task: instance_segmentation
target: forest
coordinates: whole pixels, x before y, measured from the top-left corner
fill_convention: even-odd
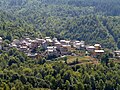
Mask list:
[[[11,37],[11,39],[29,36],[31,37],[46,36],[56,37],[61,39],[65,38],[66,39],[70,39],[74,40],[75,39],[80,40],[84,40],[88,43],[100,43],[106,48],[115,49],[119,49],[120,47],[120,34],[119,36],[120,30],[119,31],[120,23],[120,16],[119,18],[120,12],[120,1],[118,0],[100,0],[102,1],[96,0],[68,0],[19,0],[3,0],[5,1],[0,1],[0,14],[1,18],[0,23],[0,34],[3,33],[0,36],[6,39],[10,40]],[[10,37],[9,39],[7,38]]]
[[[100,64],[87,64],[70,66],[65,63],[61,61],[56,61],[58,62],[52,61],[47,61],[47,60],[43,58],[35,59],[28,58],[25,54],[13,48],[12,48],[7,51],[0,51],[1,52],[0,59],[0,89],[3,90],[50,90],[48,89],[57,90],[120,90],[120,75],[119,77],[120,71],[120,64],[118,63],[114,63],[113,61],[109,61],[109,63],[107,64],[103,61],[106,59],[102,59],[102,63]]]
[[[3,47],[7,47],[14,39],[19,39],[28,37],[33,38],[37,37],[41,38],[45,36],[55,37],[59,39],[74,40],[84,40],[88,44],[92,44],[99,43],[105,48],[113,50],[117,50],[120,49],[120,0],[0,0],[0,35],[3,39]],[[102,58],[102,62],[96,64],[70,65],[61,61],[48,61],[44,58],[33,59],[26,56],[24,53],[20,52],[14,48],[11,48],[6,50],[0,50],[0,89],[3,90],[50,90],[48,89],[57,90],[120,90],[120,64],[112,61],[111,60],[106,64],[105,58]]]

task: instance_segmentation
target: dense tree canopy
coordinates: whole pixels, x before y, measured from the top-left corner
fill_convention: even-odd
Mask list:
[[[0,1],[0,14],[1,18],[0,23],[0,33],[3,38],[11,41],[12,39],[17,38],[28,36],[32,37],[36,37],[40,36],[40,38],[42,33],[43,37],[45,35],[53,37],[72,39],[84,40],[88,43],[97,43],[97,42],[101,43],[104,47],[113,49],[120,48],[119,45],[120,39],[119,41],[120,35],[119,37],[120,29],[119,31],[120,21],[120,16],[119,18],[120,12],[120,5],[119,7],[120,1],[118,0],[100,0],[102,1],[96,0],[46,0],[3,0],[5,1]]]
[[[33,90],[36,88],[44,88],[53,89],[78,90],[97,90],[95,89],[104,90],[119,90],[120,88],[120,75],[119,77],[120,72],[119,70],[120,66],[119,64],[112,62],[108,63],[106,67],[106,63],[102,64],[95,65],[91,64],[87,64],[81,65],[70,66],[65,63],[57,61],[57,62],[52,61],[48,61],[43,63],[39,63],[41,59],[40,60],[32,59],[29,58],[24,54],[20,52],[15,49],[9,49],[9,51],[8,52],[4,51],[3,54],[0,55],[0,88],[3,89],[8,90],[12,89],[27,90]]]

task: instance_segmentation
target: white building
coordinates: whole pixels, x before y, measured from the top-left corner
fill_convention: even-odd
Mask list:
[[[0,39],[0,44],[2,44],[2,40],[3,41],[1,36]]]
[[[55,46],[49,46],[48,45],[47,50],[48,55],[56,55],[57,53],[57,49],[56,51],[57,47]]]
[[[53,38],[53,42],[55,43],[60,42],[56,39],[58,38]]]
[[[99,44],[95,44],[94,46],[96,50],[100,50],[101,49],[101,45]]]
[[[53,44],[53,40],[49,37],[45,37],[46,43],[47,41],[48,46],[52,46]]]
[[[43,45],[41,44],[46,40],[37,38],[36,39],[39,45]]]
[[[60,43],[63,45],[70,45],[70,41],[62,40],[60,40]]]
[[[76,41],[74,42],[73,43],[73,47],[77,49],[83,48],[85,46],[84,41]]]
[[[0,49],[2,49],[2,44],[1,46],[3,39],[2,41],[2,37],[0,37]]]
[[[114,51],[114,57],[120,58],[120,50],[116,50],[118,51]]]
[[[94,46],[86,46],[86,50],[92,52],[94,52],[95,48]]]
[[[29,52],[29,48],[26,46],[20,46],[19,50],[25,53],[28,53]]]
[[[104,50],[95,50],[96,55],[97,54],[101,54],[104,53]]]
[[[61,55],[66,55],[70,53],[71,49],[71,45],[63,45],[60,47],[60,51]]]
[[[60,42],[59,41],[53,44],[58,48],[56,49],[60,49],[61,45],[62,46]]]

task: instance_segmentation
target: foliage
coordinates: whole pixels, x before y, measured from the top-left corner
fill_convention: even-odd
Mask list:
[[[11,41],[16,38],[30,37],[32,37],[30,38],[47,36],[56,37],[59,39],[64,39],[62,38],[71,39],[84,40],[88,43],[93,43],[91,44],[97,43],[101,43],[104,47],[114,49],[120,48],[119,46],[120,38],[120,34],[119,36],[120,30],[119,31],[120,21],[120,16],[119,18],[120,12],[120,5],[119,7],[120,1],[118,0],[100,0],[102,1],[96,0],[46,0],[3,0],[5,1],[0,1],[0,14],[1,18],[0,23],[0,37],[1,35],[4,39]]]
[[[70,66],[63,62],[47,61],[43,63],[38,63],[38,60],[34,59],[31,59],[23,55],[24,61],[21,62],[20,58],[15,57],[17,56],[21,56],[22,53],[17,51],[17,50],[13,49],[10,49],[9,52],[5,52],[0,55],[0,88],[4,89],[7,88],[7,90],[11,89],[14,90],[18,89],[25,90],[31,90],[44,88],[49,89],[63,89],[68,90],[72,89],[79,90],[97,90],[95,89],[104,90],[119,90],[120,82],[120,75],[119,77],[120,72],[119,70],[120,66],[119,64],[111,62],[107,64],[107,66],[103,64],[93,65],[95,64],[89,64]],[[14,53],[10,54],[9,53],[13,50],[14,50]],[[76,61],[78,60],[76,57]],[[15,54],[16,52],[18,53],[16,54]]]

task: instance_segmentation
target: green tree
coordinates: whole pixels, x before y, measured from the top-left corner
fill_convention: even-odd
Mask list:
[[[64,57],[64,60],[67,65],[67,57]]]
[[[80,82],[77,83],[78,87],[78,90],[84,90],[84,84]]]
[[[66,90],[70,90],[70,83],[67,79],[65,83]]]
[[[109,60],[109,55],[108,54],[104,54],[101,59],[101,62],[103,62],[107,65],[105,66],[108,66]]]

